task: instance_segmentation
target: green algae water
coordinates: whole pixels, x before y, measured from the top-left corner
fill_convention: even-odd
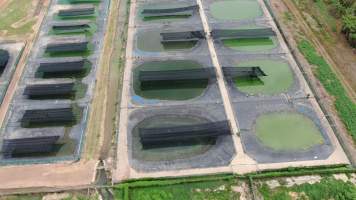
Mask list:
[[[135,94],[147,99],[170,100],[186,100],[194,98],[201,95],[205,90],[208,84],[208,80],[196,81],[173,82],[167,83],[167,82],[150,86],[150,88],[142,88],[139,79],[139,70],[173,70],[192,69],[203,68],[200,64],[194,61],[184,60],[172,60],[170,61],[160,61],[148,62],[141,65],[134,69],[133,74],[133,78],[134,82],[133,83]]]
[[[242,92],[252,95],[261,94],[269,95],[273,95],[288,91],[291,87],[294,81],[293,75],[291,70],[288,64],[281,61],[267,60],[257,60],[255,61],[250,61],[241,63],[236,67],[243,67],[258,66],[268,75],[263,77],[255,78],[235,78],[234,81],[235,86]]]
[[[311,119],[303,115],[298,113],[288,112],[277,112],[273,113],[265,114],[257,118],[255,127],[257,137],[262,144],[275,150],[305,150],[312,147],[316,145],[322,144],[324,141],[318,128]]]
[[[272,37],[268,38],[251,38],[235,39],[231,39],[223,40],[223,43],[225,46],[235,50],[244,51],[256,51],[269,50],[274,48],[277,47],[278,42],[277,44],[276,38]]]
[[[138,33],[137,42],[137,46],[139,50],[150,52],[159,52],[170,51],[185,50],[193,48],[193,47],[198,43],[194,41],[182,42],[173,42],[165,44],[162,44],[161,41],[160,31],[158,30],[148,30],[150,31],[146,31]]]
[[[257,1],[241,0],[230,0],[228,1],[221,1],[215,2],[210,5],[210,10],[213,17],[219,20],[240,20],[253,19],[255,18],[263,15],[262,9],[261,8]]]
[[[132,133],[133,153],[133,157],[136,159],[146,161],[153,161],[172,160],[188,158],[197,155],[201,154],[205,152],[213,145],[214,145],[215,141],[210,139],[198,140],[193,145],[175,144],[175,145],[158,148],[148,149],[143,149],[140,141],[139,134],[139,128],[148,128],[165,127],[185,125],[193,125],[199,123],[207,123],[208,121],[206,119],[194,116],[188,116],[166,115],[161,115],[149,118],[142,121],[133,129]]]

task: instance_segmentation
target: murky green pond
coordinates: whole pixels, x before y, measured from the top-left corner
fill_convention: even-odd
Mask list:
[[[238,20],[253,19],[255,18],[263,15],[262,9],[261,8],[257,1],[258,0],[227,0],[225,1],[219,1],[215,2],[210,5],[210,10],[213,17],[220,20]]]
[[[255,127],[257,137],[262,144],[275,150],[305,150],[319,144],[323,144],[324,140],[318,128],[311,119],[301,114],[292,112],[276,112],[274,113],[264,114],[257,118]]]
[[[137,46],[139,50],[150,52],[159,52],[170,51],[185,50],[193,48],[197,43],[198,42],[191,42],[193,41],[185,42],[173,42],[165,44],[162,44],[161,41],[160,31],[158,30],[151,30],[147,31],[143,31],[137,34]]]
[[[287,92],[294,82],[294,78],[291,70],[288,64],[284,62],[280,61],[269,60],[261,60],[249,61],[241,63],[236,67],[240,67],[259,66],[267,75],[267,76],[256,78],[235,78],[234,81],[236,87],[241,91],[252,95],[257,94],[275,95],[283,92]]]
[[[272,37],[268,38],[251,38],[237,39],[233,39],[223,40],[223,43],[225,46],[235,50],[244,51],[258,51],[269,50],[274,48],[277,47],[278,42],[277,42],[276,38]]]
[[[146,127],[144,128],[167,127],[172,126],[187,125],[191,125],[199,123],[205,123],[209,120],[200,117],[192,116],[163,115],[162,115],[149,118],[142,121],[133,129],[132,136],[133,158],[140,160],[147,161],[153,161],[172,160],[188,158],[197,155],[201,154],[207,151],[215,142],[214,140],[197,140],[194,145],[186,145],[183,143],[179,144],[172,144],[172,146],[167,146],[158,148],[148,149],[143,149],[140,142],[139,133],[139,128]]]
[[[208,84],[208,80],[202,81],[193,81],[173,82],[158,84],[152,85],[147,88],[141,88],[141,83],[139,80],[139,70],[171,70],[188,69],[192,69],[201,68],[202,66],[198,63],[194,61],[186,60],[171,60],[169,61],[160,61],[148,62],[141,65],[134,69],[133,74],[133,84],[136,95],[140,96],[147,99],[172,100],[186,100],[194,98],[202,94],[206,88]]]

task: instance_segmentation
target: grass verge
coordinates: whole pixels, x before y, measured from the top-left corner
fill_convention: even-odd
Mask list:
[[[303,55],[310,64],[317,67],[315,72],[316,76],[320,81],[328,93],[335,98],[334,104],[339,116],[355,142],[356,142],[356,104],[352,102],[350,98],[347,94],[343,86],[337,77],[332,70],[329,64],[325,60],[322,56],[318,55],[318,54],[312,44],[308,41],[304,39],[298,42],[298,48]]]

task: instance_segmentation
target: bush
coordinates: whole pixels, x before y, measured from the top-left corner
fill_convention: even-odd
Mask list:
[[[319,56],[314,48],[310,42],[306,40],[303,40],[298,43],[298,48],[303,55],[309,63],[317,67],[316,74],[317,77],[320,81],[328,93],[333,96],[335,100],[334,104],[340,118],[349,132],[355,142],[356,140],[356,104],[352,102],[352,101],[348,96],[343,86],[338,79],[327,62],[325,61],[323,57]]]

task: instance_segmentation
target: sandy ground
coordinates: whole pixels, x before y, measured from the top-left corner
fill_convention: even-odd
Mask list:
[[[0,195],[18,191],[18,189],[26,189],[37,188],[49,189],[53,188],[58,189],[73,189],[77,187],[89,186],[93,181],[95,177],[95,173],[96,161],[90,161],[86,162],[85,161],[72,164],[65,163],[61,164],[42,164],[36,165],[14,166],[1,167],[0,172]]]
[[[6,5],[6,3],[10,2],[7,0],[0,0],[0,8]]]

